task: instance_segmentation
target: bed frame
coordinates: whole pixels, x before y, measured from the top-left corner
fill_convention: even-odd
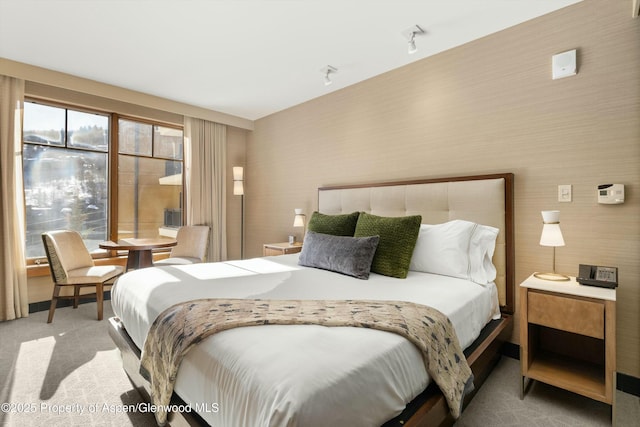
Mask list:
[[[502,345],[510,338],[513,326],[515,274],[514,229],[514,176],[510,173],[447,178],[425,179],[368,184],[323,187],[318,189],[318,210],[324,213],[333,214],[363,211],[382,216],[422,215],[424,223],[439,223],[455,219],[464,219],[500,228],[493,261],[498,271],[496,282],[498,287],[502,318],[489,323],[475,342],[464,352],[474,374],[475,391],[466,396],[464,404],[466,406],[480,387],[500,358]],[[454,422],[445,399],[433,382],[424,392],[411,402],[400,415],[384,424],[384,426],[435,427],[453,426]],[[124,368],[132,383],[146,401],[150,401],[148,382],[139,374],[140,351],[128,335],[120,320],[114,317],[110,319],[109,333],[121,353]],[[170,413],[169,424],[174,427],[207,425],[196,413]],[[175,392],[171,403],[184,404]]]

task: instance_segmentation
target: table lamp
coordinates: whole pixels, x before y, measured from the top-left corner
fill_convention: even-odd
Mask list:
[[[552,273],[535,273],[534,276],[540,279],[554,281],[566,281],[570,280],[568,276],[556,273],[555,270],[555,248],[561,246],[565,246],[565,244],[560,227],[559,217],[560,211],[555,210],[551,211],[543,211],[541,212],[543,219],[543,227],[540,242],[540,246],[551,246],[553,249],[553,256]]]
[[[302,209],[298,208],[294,209],[295,214],[293,226],[295,228],[303,227],[302,238],[300,239],[300,243],[301,245],[303,239],[304,239],[305,232],[306,216],[302,213]]]

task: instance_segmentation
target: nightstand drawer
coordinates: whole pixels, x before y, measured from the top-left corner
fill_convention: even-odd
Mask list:
[[[603,303],[581,299],[566,297],[540,292],[531,291],[528,294],[528,321],[531,323],[592,337],[603,339],[605,331],[604,324],[604,318],[605,312]]]

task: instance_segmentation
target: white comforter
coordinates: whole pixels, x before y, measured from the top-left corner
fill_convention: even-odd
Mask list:
[[[306,427],[334,425],[371,426],[379,425],[399,414],[409,402],[425,388],[429,380],[420,354],[413,344],[393,333],[361,328],[289,325],[285,326],[270,325],[232,329],[212,336],[190,350],[182,362],[174,390],[212,426],[302,426]],[[398,279],[372,274],[369,280],[361,280],[322,270],[297,266],[298,254],[275,257],[184,266],[155,267],[130,272],[120,277],[112,291],[112,302],[115,314],[121,319],[134,342],[141,348],[152,323],[161,312],[175,303],[201,298],[321,299],[368,299],[413,301],[437,308],[450,318],[463,348],[471,344],[488,321],[499,316],[496,287],[492,284],[483,286],[465,280],[410,271],[408,279]]]

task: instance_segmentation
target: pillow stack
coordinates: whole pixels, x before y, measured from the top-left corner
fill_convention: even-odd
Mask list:
[[[371,272],[398,278],[406,278],[409,271],[414,271],[437,274],[469,280],[482,285],[495,281],[496,269],[492,261],[499,229],[463,220],[454,220],[440,224],[421,224],[421,215],[398,217],[383,217],[361,212],[354,212],[349,214],[331,215],[314,212],[308,224],[308,230],[299,260],[300,265],[325,269],[366,280]]]
[[[308,224],[308,231],[299,260],[300,265],[321,268],[360,278],[368,278],[370,271],[380,274],[405,279],[408,273],[411,259],[420,228],[421,216],[395,217],[382,217],[365,213],[355,212],[350,214],[330,215],[314,212]]]

